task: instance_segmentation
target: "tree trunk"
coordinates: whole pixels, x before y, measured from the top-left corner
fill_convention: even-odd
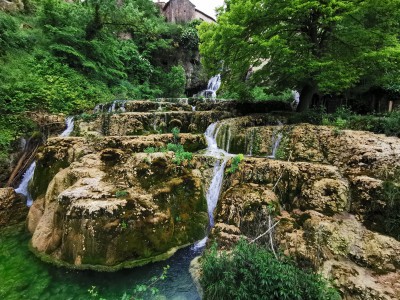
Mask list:
[[[310,84],[306,84],[303,88],[300,93],[300,99],[299,104],[297,108],[297,112],[302,112],[308,110],[311,104],[313,96],[314,95],[316,91],[316,87]]]

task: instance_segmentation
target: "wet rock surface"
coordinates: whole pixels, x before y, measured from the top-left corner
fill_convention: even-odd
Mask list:
[[[273,242],[284,253],[295,258],[299,265],[322,272],[340,291],[344,299],[396,299],[400,297],[398,252],[400,243],[393,232],[382,230],[385,223],[384,212],[396,205],[387,200],[396,201],[400,152],[398,139],[366,132],[346,131],[338,132],[335,128],[305,124],[294,125],[251,123],[242,118],[222,120],[220,135],[217,139],[219,146],[236,153],[245,153],[254,157],[246,157],[235,174],[227,176],[221,198],[216,211],[218,222],[213,230],[213,237],[218,240],[221,248],[228,248],[242,236],[252,240],[260,236],[275,224]],[[265,158],[271,155],[278,134],[282,135],[277,150],[279,160]],[[392,190],[388,191],[387,182],[391,183]],[[263,243],[271,244],[267,237]]]
[[[27,216],[29,208],[26,205],[26,199],[22,195],[16,194],[13,188],[0,188],[0,228],[6,226],[13,225],[25,220]]]
[[[284,125],[287,114],[274,113],[246,115],[228,101],[215,104],[197,100],[169,102],[166,98],[153,102],[147,101],[127,102],[123,110],[110,113],[98,112],[89,119],[78,121],[74,136],[66,138],[51,138],[39,154],[33,194],[35,201],[29,213],[28,226],[33,235],[31,245],[36,254],[47,260],[78,268],[112,269],[140,264],[167,257],[177,248],[205,237],[208,222],[205,194],[212,176],[213,159],[202,154],[207,145],[202,133],[211,122],[219,121],[216,131],[218,146],[232,153],[247,154],[236,172],[225,172],[222,193],[214,214],[215,225],[210,234],[211,240],[217,240],[221,248],[228,249],[243,236],[271,245],[288,255],[292,255],[300,265],[322,272],[341,292],[344,299],[399,299],[399,240],[384,227],[385,215],[393,203],[388,201],[388,180],[395,192],[398,181],[400,146],[397,138],[391,138],[366,132],[340,131],[330,127],[305,124]],[[189,151],[196,152],[193,159],[180,165],[173,163],[174,152],[156,152],[171,142],[181,143]],[[176,126],[181,132],[177,141],[169,131]],[[272,235],[261,235],[273,225]],[[226,167],[233,165],[230,159]]]

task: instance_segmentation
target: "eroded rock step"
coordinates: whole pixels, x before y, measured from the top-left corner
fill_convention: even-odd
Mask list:
[[[122,136],[133,135],[139,135],[155,133],[170,133],[174,127],[178,127],[182,133],[203,133],[210,123],[227,118],[233,117],[233,113],[222,111],[210,111],[204,112],[182,111],[172,112],[132,112],[112,114],[103,114],[98,116],[94,121],[88,122],[79,122],[75,135],[83,135],[87,134],[98,135],[118,135]]]

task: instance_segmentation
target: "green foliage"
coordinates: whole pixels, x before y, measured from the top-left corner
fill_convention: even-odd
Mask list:
[[[186,83],[186,77],[184,68],[181,66],[173,66],[169,72],[163,75],[164,79],[162,83],[163,95],[163,96],[171,98],[178,98],[184,96],[184,94]]]
[[[293,98],[292,91],[288,90],[285,91],[279,94],[271,94],[267,93],[265,89],[261,87],[257,86],[251,90],[251,96],[254,101],[272,101],[270,100],[277,101],[292,102]]]
[[[96,113],[91,114],[87,113],[83,112],[85,113],[83,113],[76,117],[76,119],[79,119],[85,122],[90,122],[95,120],[98,116],[98,114]]]
[[[232,158],[232,159],[230,168],[227,169],[227,173],[232,174],[236,172],[239,168],[239,165],[242,160],[243,162],[244,156],[243,154],[239,154]]]
[[[399,85],[400,42],[398,38],[400,3],[394,0],[385,1],[381,6],[377,0],[355,1],[342,0],[332,1],[306,1],[290,0],[286,1],[266,0],[230,0],[219,15],[217,24],[202,23],[199,28],[201,42],[200,49],[205,66],[211,75],[224,70],[223,80],[228,90],[245,95],[255,86],[264,86],[276,92],[292,89],[301,91],[300,109],[307,109],[315,92],[324,93],[341,93],[362,83],[367,87],[378,86],[388,90],[398,90]],[[253,68],[253,75],[246,82],[246,71]]]
[[[322,125],[324,117],[326,113],[324,107],[315,107],[303,112],[294,114],[288,118],[288,124],[308,123],[316,125]]]
[[[397,177],[396,182],[392,181],[384,181],[382,186],[385,205],[382,209],[383,231],[387,234],[393,237],[400,241],[400,187],[398,183],[399,181]]]
[[[171,131],[173,135],[173,137],[174,143],[168,143],[167,145],[167,149],[168,151],[172,151],[175,153],[175,157],[173,158],[173,162],[178,165],[182,165],[182,164],[191,160],[193,156],[191,152],[188,152],[184,151],[184,149],[183,145],[179,144],[178,143],[180,130],[176,127],[174,127]]]
[[[128,192],[123,190],[120,190],[115,193],[116,198],[123,198],[128,196]]]
[[[174,163],[178,165],[180,165],[184,162],[186,161],[190,161],[191,160],[193,156],[191,152],[181,151],[177,151],[179,152],[175,152],[175,156],[173,160]]]
[[[178,127],[174,127],[171,131],[171,132],[173,135],[173,137],[174,143],[177,143],[179,138],[180,130]]]
[[[231,253],[222,252],[218,253],[215,246],[205,253],[202,260],[202,274],[201,281],[204,291],[204,299],[216,299],[220,300],[229,299],[277,299],[282,300],[286,299],[290,300],[297,299],[309,300],[320,299],[340,299],[339,294],[326,283],[322,278],[317,275],[300,270],[283,257],[281,260],[276,259],[274,255],[266,250],[257,246],[241,240]]]
[[[148,148],[144,149],[144,152],[150,154],[150,153],[154,153],[157,152],[158,149],[155,147],[146,147]]]
[[[181,144],[169,143],[167,145],[167,150],[170,151],[177,153],[178,152],[183,152],[184,150],[183,146]]]
[[[22,13],[8,14],[0,11],[0,100],[0,114],[7,119],[12,117],[22,118],[25,111],[42,110],[54,113],[79,114],[92,108],[96,103],[107,102],[113,99],[139,98],[152,98],[161,96],[178,97],[183,94],[186,82],[185,73],[178,61],[166,64],[159,58],[161,53],[167,53],[168,57],[173,56],[174,42],[180,40],[189,48],[196,47],[198,37],[195,29],[196,23],[186,25],[173,40],[176,25],[167,25],[152,2],[145,0],[128,0],[120,2],[101,0],[73,1],[52,0],[25,1],[27,9]],[[2,132],[1,146],[7,148],[21,131],[5,122]],[[88,121],[90,117],[85,113],[81,118]],[[0,150],[3,156],[5,151]]]

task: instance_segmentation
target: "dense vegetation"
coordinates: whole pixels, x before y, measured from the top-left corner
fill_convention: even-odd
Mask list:
[[[31,134],[35,126],[26,116],[27,111],[40,110],[55,113],[75,114],[94,107],[94,104],[115,99],[164,97],[177,97],[183,95],[186,81],[184,70],[180,63],[179,51],[191,52],[198,47],[198,38],[195,24],[179,25],[166,23],[151,0],[126,0],[122,1],[92,0],[67,2],[62,0],[25,0],[25,11],[11,14],[0,11],[0,106],[0,155],[4,159],[11,143],[16,137]]]
[[[201,283],[204,289],[204,299],[216,299],[220,300],[227,299],[279,299],[281,300],[288,299],[292,300],[297,299],[310,300],[325,299],[340,299],[340,297],[334,289],[330,288],[324,280],[315,274],[305,272],[297,268],[283,257],[282,260],[277,259],[272,253],[254,244],[249,244],[242,239],[229,255],[226,252],[218,253],[215,247],[205,254],[202,261],[202,272]]]
[[[333,126],[338,130],[343,130],[345,129],[369,131],[380,134],[385,134],[388,136],[395,136],[400,137],[400,111],[396,110],[390,113],[382,114],[359,115],[352,112],[350,108],[345,106],[340,106],[335,112],[330,114],[326,113],[326,109],[323,107],[315,107],[305,112],[293,114],[288,120],[288,124],[307,123],[318,125],[326,125]]]
[[[265,0],[226,0],[226,9],[221,9],[217,24],[201,24],[200,33],[202,43],[200,49],[204,59],[205,66],[213,73],[222,71],[226,89],[234,92],[244,98],[252,96],[254,86],[262,87],[273,92],[280,92],[291,89],[300,91],[300,103],[298,110],[302,111],[309,108],[313,95],[340,94],[355,88],[364,92],[374,88],[380,88],[387,92],[397,93],[400,89],[400,69],[398,65],[400,61],[400,44],[399,40],[400,24],[400,2],[395,0],[388,1],[368,0],[303,1],[291,0],[287,1]],[[253,76],[248,76],[251,69]]]

